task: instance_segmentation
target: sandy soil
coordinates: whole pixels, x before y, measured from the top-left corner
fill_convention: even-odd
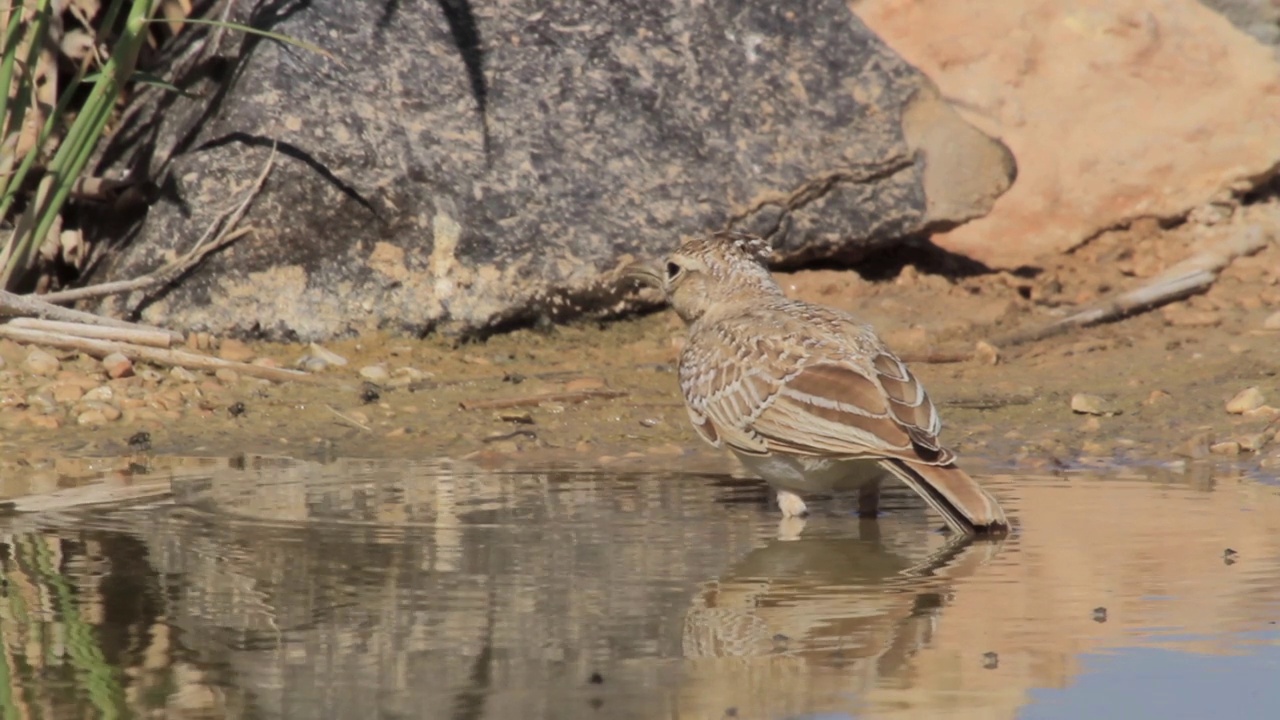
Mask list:
[[[973,355],[975,341],[1046,323],[1117,291],[1134,287],[1175,262],[1242,229],[1226,220],[1232,208],[1209,208],[1193,221],[1166,228],[1153,220],[1103,235],[1041,272],[970,274],[964,263],[935,252],[902,249],[878,258],[862,270],[807,270],[779,275],[789,294],[853,311],[876,326],[892,347],[910,360],[943,411],[944,439],[972,465],[1041,469],[1081,464],[1124,462],[1179,462],[1218,457],[1279,473],[1280,331],[1275,329],[1280,311],[1280,249],[1274,239],[1261,253],[1234,261],[1209,292],[1131,318],[1028,344]],[[334,382],[320,387],[202,374],[175,377],[163,372],[108,382],[96,361],[63,352],[61,373],[38,378],[22,370],[24,347],[0,344],[0,476],[6,497],[25,492],[22,477],[77,456],[96,465],[133,462],[141,455],[230,455],[247,452],[317,458],[345,456],[462,457],[502,466],[560,462],[730,467],[716,452],[702,445],[688,425],[673,371],[684,330],[669,310],[638,318],[513,332],[477,342],[370,336],[327,345],[351,364],[325,372]],[[81,405],[29,406],[27,397],[72,381],[142,388],[118,420],[83,427],[76,422]],[[1262,392],[1264,406],[1246,414],[1228,414],[1225,403],[1249,386]],[[301,346],[251,344],[252,353],[291,366],[304,351]],[[358,375],[359,368],[381,362],[399,380],[374,391]],[[1250,222],[1275,231],[1276,207],[1267,203],[1236,211]],[[1072,397],[1090,393],[1101,415],[1073,412]],[[428,374],[418,381],[394,371],[406,366]],[[518,404],[539,394],[550,394],[543,403]],[[168,392],[168,405],[152,401]]]

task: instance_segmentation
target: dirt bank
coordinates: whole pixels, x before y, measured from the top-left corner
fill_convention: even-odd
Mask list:
[[[60,458],[95,458],[91,464],[126,464],[144,456],[258,453],[313,458],[344,456],[467,457],[496,465],[524,465],[561,460],[609,465],[640,463],[729,466],[697,440],[687,423],[673,371],[684,328],[664,310],[638,319],[515,332],[471,344],[372,335],[327,346],[350,363],[324,372],[331,385],[275,384],[250,378],[138,366],[133,376],[110,381],[98,360],[50,351],[60,364],[36,376],[25,363],[28,348],[0,341],[0,472],[7,497],[24,492],[23,478]],[[1273,240],[1261,253],[1235,261],[1207,293],[1129,319],[999,351],[997,363],[987,351],[970,358],[976,340],[1046,323],[1118,290],[1132,287],[1238,227],[1209,219],[1166,228],[1153,221],[1104,235],[1040,273],[972,273],[954,258],[912,251],[880,258],[861,275],[848,270],[809,270],[779,275],[789,294],[852,310],[878,327],[894,349],[908,357],[943,411],[945,440],[973,463],[1043,469],[1080,463],[1127,461],[1175,462],[1218,457],[1280,472],[1280,442],[1275,436],[1280,404],[1280,249]],[[297,345],[249,344],[248,353],[290,367],[306,349]],[[1262,408],[1242,414],[1227,413],[1227,401],[1250,386],[1262,393]],[[387,371],[376,389],[361,380],[360,370],[375,364]],[[544,402],[521,404],[543,394]]]

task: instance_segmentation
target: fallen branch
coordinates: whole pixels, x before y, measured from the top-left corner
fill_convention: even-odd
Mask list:
[[[503,398],[487,400],[463,401],[459,403],[461,409],[466,410],[511,408],[516,407],[535,406],[546,402],[577,403],[597,398],[608,399],[626,396],[628,392],[616,390],[594,389],[568,392],[552,392],[516,398]]]
[[[299,371],[248,364],[183,351],[158,348],[113,341],[87,338],[15,327],[0,324],[0,336],[21,342],[79,351],[100,359],[112,353],[119,353],[133,361],[142,360],[168,366],[177,366],[189,369],[215,371],[219,369],[230,369],[244,375],[279,382],[298,381],[328,385],[328,380]]]
[[[23,317],[14,319],[7,323],[8,327],[34,330],[79,337],[118,341],[169,349],[173,343],[173,335],[167,331],[158,331],[141,328],[125,328],[109,327]]]
[[[1211,248],[1174,265],[1141,287],[1122,293],[1075,314],[1041,327],[1021,330],[990,341],[997,347],[1008,347],[1051,337],[1075,328],[1085,327],[1116,320],[1206,291],[1217,279],[1221,271],[1238,257],[1255,254],[1268,244],[1269,238],[1261,227],[1252,225]]]
[[[251,232],[255,229],[251,226],[220,236],[206,245],[198,245],[181,258],[148,274],[135,278],[47,293],[39,296],[44,302],[63,303],[102,297],[145,289],[165,284],[184,274],[200,262],[208,255],[225,247]]]
[[[178,342],[183,342],[183,334],[161,328],[139,324],[54,305],[36,296],[16,294],[0,289],[0,316],[34,317],[65,322],[137,330],[143,330],[168,334]]]

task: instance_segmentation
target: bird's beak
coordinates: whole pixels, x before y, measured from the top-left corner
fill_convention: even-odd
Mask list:
[[[637,262],[626,267],[623,272],[624,277],[633,279],[643,285],[651,286],[661,290],[664,286],[663,276],[659,269],[649,263]]]

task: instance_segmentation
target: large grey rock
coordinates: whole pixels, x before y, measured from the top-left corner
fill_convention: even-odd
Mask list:
[[[869,32],[841,1],[666,3],[650,0],[373,3],[366,0],[326,0],[271,17],[278,3],[238,4],[244,20],[329,48],[342,59],[342,66],[296,48],[226,33],[220,51],[230,70],[216,83],[205,61],[182,80],[201,100],[169,96],[131,115],[111,153],[121,167],[146,167],[163,190],[136,234],[95,273],[96,281],[138,276],[190,248],[211,222],[247,192],[275,141],[282,152],[266,187],[245,217],[256,231],[157,295],[104,301],[116,313],[139,309],[145,321],[171,326],[309,340],[380,326],[408,331],[481,331],[508,323],[618,307],[618,269],[633,258],[660,255],[688,235],[729,225],[770,234],[782,264],[828,257],[853,259],[870,248],[982,215],[1013,180],[1013,161],[1005,148],[961,120],[928,81]]]

